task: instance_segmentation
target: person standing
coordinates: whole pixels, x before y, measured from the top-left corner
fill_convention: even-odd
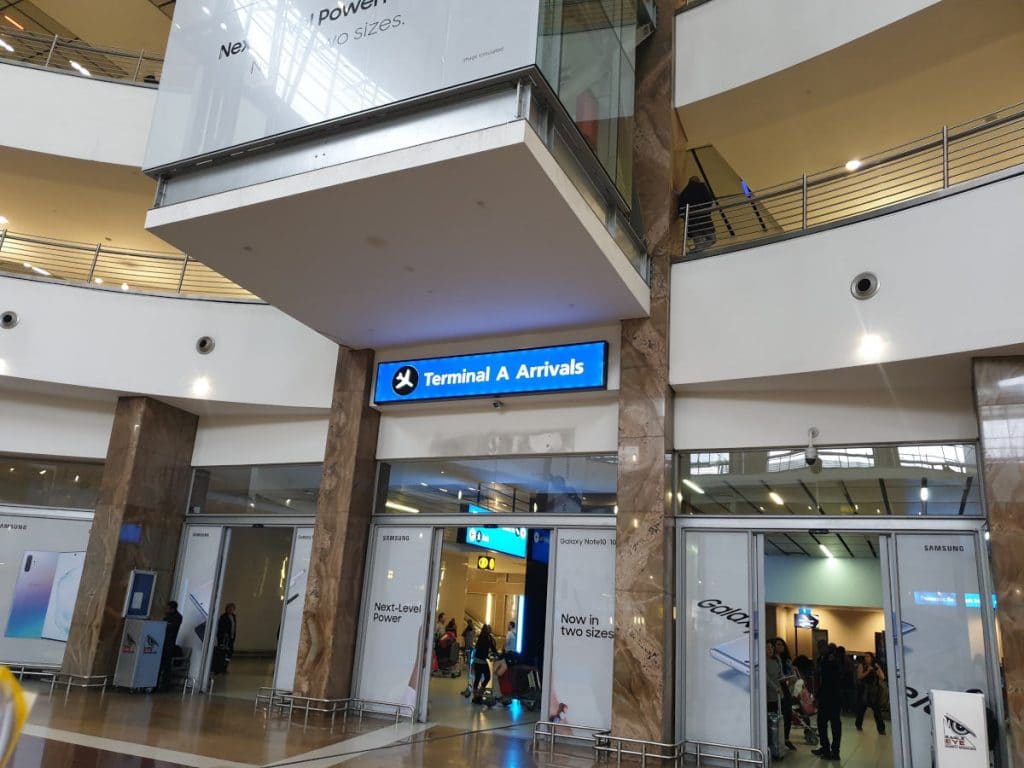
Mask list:
[[[843,662],[839,655],[837,647],[833,644],[828,644],[825,655],[818,660],[818,707],[817,726],[821,747],[811,753],[823,759],[836,761],[840,760],[840,750],[842,731],[841,715],[843,680]],[[829,737],[829,726],[831,726],[831,741]]]
[[[780,637],[774,640],[775,654],[781,667],[780,683],[781,689],[781,706],[784,719],[784,739],[786,747],[790,750],[797,750],[795,746],[790,739],[792,724],[793,707],[795,702],[792,692],[791,686],[795,678],[795,673],[787,643]]]
[[[885,673],[877,663],[872,653],[868,652],[863,657],[857,671],[857,676],[860,686],[860,698],[858,705],[855,724],[858,731],[862,730],[863,721],[866,710],[869,706],[872,710],[877,730],[880,735],[885,735],[885,724],[881,714],[883,684],[885,680]]]
[[[227,666],[232,657],[237,631],[236,607],[234,603],[228,603],[225,607],[224,613],[219,617],[216,628],[216,646],[214,655],[213,670],[215,674],[227,672]]]
[[[179,630],[183,620],[183,616],[178,610],[178,605],[176,601],[169,601],[167,605],[163,619],[165,623],[165,635],[162,649],[159,679],[159,690],[168,690],[171,684],[172,668],[172,660],[178,653],[176,642]]]
[[[505,639],[504,649],[505,653],[515,652],[517,645],[517,639],[516,624],[513,620],[508,623],[508,628]]]
[[[688,183],[679,195],[678,200],[678,214],[679,218],[686,218],[688,205],[690,208],[687,229],[687,236],[693,243],[692,251],[700,251],[712,246],[716,240],[716,233],[712,219],[711,204],[714,199],[708,187],[697,175],[690,177]]]

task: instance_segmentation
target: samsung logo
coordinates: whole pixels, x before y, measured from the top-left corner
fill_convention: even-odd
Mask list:
[[[924,545],[924,550],[930,552],[964,552],[966,548],[962,545]]]

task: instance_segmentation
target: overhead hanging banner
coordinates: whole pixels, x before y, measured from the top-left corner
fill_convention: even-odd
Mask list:
[[[455,399],[602,389],[606,387],[608,343],[604,341],[458,356],[382,362],[378,364],[374,400],[376,404]]]
[[[537,57],[539,3],[498,0],[447,0],[443,3],[414,0],[254,0],[235,2],[197,1],[177,4],[167,45],[144,167],[152,168],[257,141],[532,65]]]
[[[614,594],[616,534],[614,530],[576,529],[559,529],[557,533],[556,570],[554,601],[549,703],[546,715],[549,721],[570,729],[573,724],[601,728],[611,728],[612,676],[614,648]]]

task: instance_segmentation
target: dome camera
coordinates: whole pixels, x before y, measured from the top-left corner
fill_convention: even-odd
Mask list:
[[[201,336],[196,343],[196,351],[200,354],[209,354],[215,349],[215,340],[209,336]]]
[[[495,409],[502,409],[505,405],[503,401],[501,400],[496,400],[492,401],[492,407]]]
[[[877,293],[879,286],[878,276],[871,272],[862,272],[853,278],[850,288],[851,293],[854,298],[860,300],[866,300],[871,298]]]
[[[811,468],[820,470],[820,463],[818,450],[814,444],[814,439],[819,436],[819,429],[811,426],[808,430],[808,444],[804,451],[806,465]]]
[[[0,326],[4,329],[12,329],[17,326],[19,321],[18,314],[12,310],[7,310],[0,313]]]

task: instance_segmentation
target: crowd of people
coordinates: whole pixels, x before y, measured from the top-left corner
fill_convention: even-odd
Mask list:
[[[447,619],[445,612],[438,612],[434,630],[434,643],[435,657],[438,662],[454,650],[461,649],[471,672],[471,695],[474,703],[482,703],[486,691],[491,682],[492,675],[489,660],[496,659],[499,655],[498,645],[491,625],[485,622],[478,632],[473,621],[467,618],[465,626],[461,633],[462,643],[458,645],[458,626],[455,619]],[[504,653],[514,652],[517,645],[517,630],[515,621],[509,621],[504,641]]]
[[[885,670],[870,652],[863,654],[855,661],[842,646],[819,641],[814,661],[805,656],[791,657],[787,643],[781,638],[773,638],[767,642],[765,668],[766,694],[769,716],[781,716],[782,739],[788,750],[797,750],[791,739],[791,729],[795,710],[807,716],[816,710],[816,726],[819,744],[811,753],[825,760],[839,761],[842,736],[842,713],[844,709],[855,715],[855,727],[861,731],[866,710],[871,708],[878,734],[885,734],[885,723],[882,713],[887,698]]]

